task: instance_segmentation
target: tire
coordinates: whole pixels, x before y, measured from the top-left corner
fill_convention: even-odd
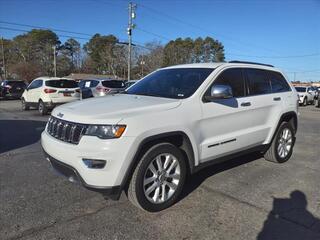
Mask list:
[[[303,103],[302,105],[305,106],[307,106],[307,98],[304,98]]]
[[[277,131],[275,135],[269,148],[264,155],[264,158],[269,161],[277,163],[283,163],[289,160],[292,154],[295,141],[295,131],[291,124],[287,122],[282,122]],[[291,141],[288,133],[288,139],[284,139],[282,138],[285,131],[289,131],[289,132],[291,136]],[[284,151],[284,148],[283,148],[279,145],[286,146],[286,151]],[[288,144],[291,143],[289,150],[286,144]]]
[[[175,203],[181,193],[186,177],[186,164],[184,156],[180,149],[169,143],[160,143],[153,146],[146,151],[141,158],[133,173],[127,192],[128,199],[137,207],[150,212],[157,212],[169,207]],[[157,158],[160,159],[160,163],[163,168],[161,172],[158,166]],[[165,164],[166,160],[164,159],[169,159],[167,165]],[[150,167],[151,163],[153,166],[153,172]],[[174,176],[176,177],[171,178],[167,175]],[[149,189],[154,189],[148,193],[147,193]],[[156,179],[149,182],[150,179]]]
[[[25,101],[23,97],[21,100],[22,108],[22,110],[25,111],[29,110],[30,108]]]
[[[38,106],[38,110],[41,115],[46,115],[48,112],[48,110],[42,100],[40,100]]]

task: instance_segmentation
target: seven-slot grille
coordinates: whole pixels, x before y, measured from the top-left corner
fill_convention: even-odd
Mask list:
[[[56,118],[51,116],[48,121],[47,128],[47,132],[53,137],[62,141],[74,144],[78,144],[82,136],[85,132],[88,126],[88,125],[70,122]]]

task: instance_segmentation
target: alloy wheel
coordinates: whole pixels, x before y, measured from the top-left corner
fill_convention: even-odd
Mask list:
[[[281,158],[285,158],[289,153],[292,147],[293,143],[293,136],[289,128],[284,128],[280,134],[280,137],[278,141],[278,145],[277,150],[278,154]]]
[[[179,162],[175,156],[169,153],[163,153],[155,157],[150,163],[145,173],[144,178],[143,186],[145,197],[152,203],[157,204],[165,202],[173,196],[177,188],[180,181],[180,170],[181,170]]]

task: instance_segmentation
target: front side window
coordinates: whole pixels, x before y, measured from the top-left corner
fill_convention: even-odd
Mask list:
[[[249,91],[249,95],[258,95],[271,93],[271,87],[268,76],[267,72],[263,70],[257,69],[246,69],[247,79],[248,79]]]
[[[45,82],[45,85],[49,87],[60,88],[76,88],[78,87],[78,83],[77,82],[73,80],[60,79],[58,80],[49,80]]]
[[[282,75],[280,73],[276,72],[269,71],[269,75],[271,83],[272,91],[273,93],[284,92],[291,91],[291,89],[289,85]]]
[[[245,81],[244,81],[241,68],[231,68],[233,69],[228,69],[221,73],[214,82],[213,85],[227,85],[231,87],[233,94],[234,97],[241,97],[245,96]]]
[[[162,97],[167,98],[182,99],[190,97],[194,93],[210,74],[215,69],[209,68],[176,68],[174,69],[164,69],[154,72],[138,82],[134,85],[129,88],[125,93],[129,94],[142,95]]]

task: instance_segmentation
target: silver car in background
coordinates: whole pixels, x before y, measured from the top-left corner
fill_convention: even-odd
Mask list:
[[[94,97],[99,97],[104,96],[108,94],[113,94],[121,92],[125,89],[126,85],[125,86],[125,81],[121,80],[111,79],[85,79],[80,81],[79,85],[80,89],[80,99],[84,99]]]

